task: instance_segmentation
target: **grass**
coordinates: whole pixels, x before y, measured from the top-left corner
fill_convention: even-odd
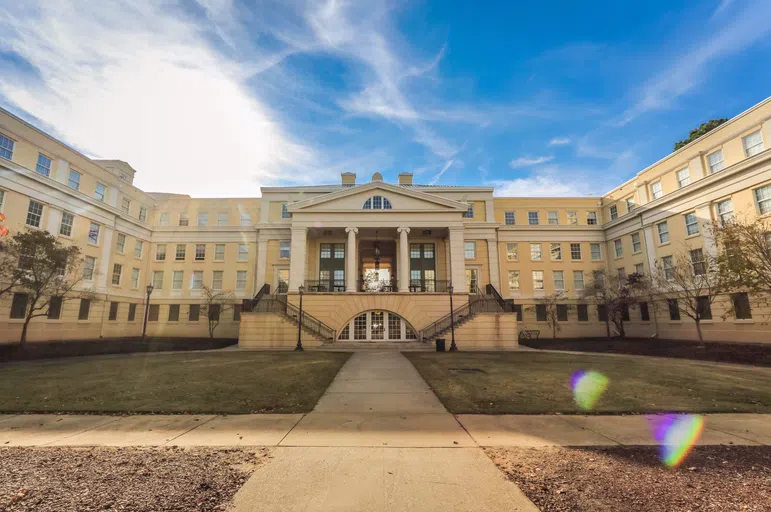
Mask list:
[[[186,353],[99,357],[30,363],[16,363],[0,366],[0,412],[147,413],[207,413],[230,414],[253,413],[291,413],[308,412],[313,408],[350,354],[329,352],[235,352]]]
[[[726,365],[677,359],[651,358],[620,355],[542,353],[535,352],[475,353],[432,353],[410,352],[404,354],[414,365],[448,410],[454,413],[504,414],[585,413],[574,404],[569,380],[572,374],[580,370],[597,370],[609,378],[608,389],[591,412],[607,414],[669,412],[740,412],[771,413],[771,369]]]

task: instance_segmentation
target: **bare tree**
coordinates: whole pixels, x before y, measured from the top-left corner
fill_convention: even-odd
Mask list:
[[[611,338],[611,322],[620,337],[625,337],[625,323],[629,318],[629,311],[638,304],[649,288],[649,282],[643,275],[635,273],[623,278],[616,275],[606,276],[604,272],[595,272],[593,279],[585,288],[582,293],[582,298],[587,299],[605,311],[604,319],[606,326],[607,336]]]
[[[208,329],[210,338],[214,338],[214,333],[219,324],[224,313],[233,309],[236,303],[236,299],[232,291],[228,291],[214,290],[204,285],[202,288],[204,302],[201,306],[201,313],[205,315],[208,321]]]
[[[572,309],[572,306],[567,304],[560,304],[566,300],[566,291],[559,290],[549,295],[535,299],[536,305],[527,310],[534,311],[538,314],[540,309],[544,311],[546,321],[552,331],[553,339],[556,339],[557,332],[561,331],[560,318],[563,308],[566,316],[568,309]]]
[[[9,240],[0,239],[0,297],[5,295],[18,285],[20,273],[18,266],[19,258],[18,249],[18,245]]]
[[[34,318],[54,314],[59,315],[65,302],[78,298],[89,298],[94,295],[90,290],[75,292],[84,277],[81,267],[82,260],[78,246],[65,246],[52,235],[44,231],[28,231],[16,233],[9,242],[9,255],[18,255],[18,259],[12,279],[17,283],[13,289],[26,295],[25,314],[20,343],[23,347],[26,343],[29,323]]]
[[[736,217],[727,222],[718,221],[712,224],[710,229],[712,236],[722,250],[717,258],[716,263],[723,278],[730,289],[744,289],[755,292],[766,293],[771,291],[771,217]]]

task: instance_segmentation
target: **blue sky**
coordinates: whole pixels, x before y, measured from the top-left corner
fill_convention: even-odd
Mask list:
[[[356,172],[362,182],[378,170],[391,182],[399,172],[413,172],[417,183],[495,186],[497,195],[552,196],[602,194],[662,157],[693,128],[711,118],[733,116],[771,95],[771,4],[768,0],[650,1],[633,5],[617,1],[586,3],[554,0],[547,8],[538,2],[364,1],[111,0],[32,0],[25,2],[0,1],[0,76],[0,104],[93,157],[126,159],[138,171],[136,184],[145,190],[187,193],[200,197],[256,196],[265,185],[338,183],[340,172]]]

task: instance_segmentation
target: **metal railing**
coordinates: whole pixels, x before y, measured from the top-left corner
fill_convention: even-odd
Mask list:
[[[357,289],[361,292],[394,292],[398,291],[396,279],[391,279],[387,280],[361,280],[357,281]]]
[[[306,280],[304,283],[305,292],[312,293],[335,292],[345,292],[346,290],[345,280],[326,279],[328,280]]]
[[[447,293],[450,281],[446,280],[426,279],[414,279],[410,280],[409,291],[415,293]]]
[[[264,298],[255,304],[253,311],[258,312],[277,313],[282,314],[291,322],[295,325],[299,323],[300,312],[299,308],[287,302],[287,296],[278,294]],[[304,310],[302,312],[302,326],[303,330],[327,342],[333,342],[336,338],[336,331]]]
[[[514,312],[514,304],[513,300],[509,299],[504,299],[497,290],[492,284],[486,284],[486,294],[492,296],[501,307],[502,311],[507,312]]]
[[[242,307],[242,311],[249,312],[254,311],[255,306],[264,296],[269,294],[270,290],[270,285],[266,282],[252,299],[244,299]]]
[[[469,302],[464,304],[421,330],[419,337],[421,341],[426,342],[430,339],[437,337],[449,330],[453,324],[451,315],[454,315],[454,323],[456,328],[473,318],[476,314],[486,312],[503,312],[503,308],[494,298],[485,296],[481,294],[478,288],[475,288],[473,293],[469,295]]]

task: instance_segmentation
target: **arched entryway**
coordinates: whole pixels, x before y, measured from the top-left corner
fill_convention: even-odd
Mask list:
[[[417,332],[407,321],[395,313],[383,310],[372,310],[358,314],[347,322],[339,332],[338,341],[370,341],[374,342],[401,341],[410,341],[418,339]]]

